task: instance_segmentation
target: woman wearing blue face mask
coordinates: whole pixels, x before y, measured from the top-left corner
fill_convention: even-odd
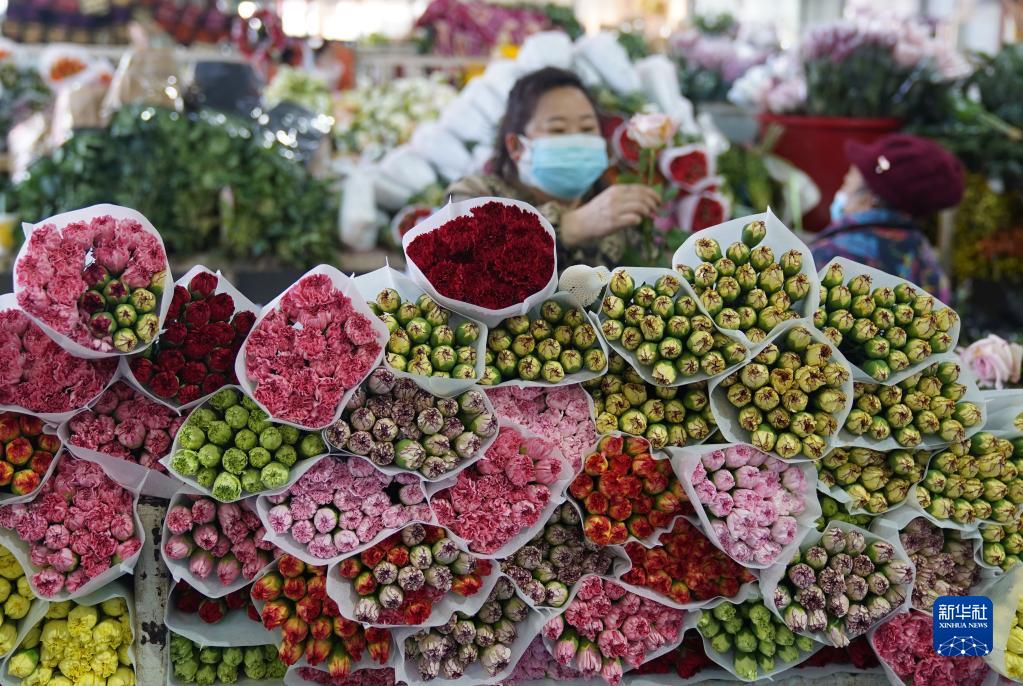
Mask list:
[[[509,197],[534,205],[554,226],[558,235],[558,261],[562,268],[571,264],[615,265],[623,254],[630,229],[655,212],[659,203],[659,196],[646,186],[626,184],[607,186],[600,180],[609,165],[606,141],[601,134],[595,103],[575,73],[555,68],[544,68],[520,78],[511,91],[495,145],[495,154],[485,174],[469,176],[453,184],[447,191],[455,201],[484,196]]]

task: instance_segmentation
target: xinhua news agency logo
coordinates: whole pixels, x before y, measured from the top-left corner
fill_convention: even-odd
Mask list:
[[[991,652],[993,644],[993,605],[989,598],[982,596],[965,596],[959,597],[943,596],[936,600],[933,607],[933,648],[936,653],[945,656],[984,656]]]

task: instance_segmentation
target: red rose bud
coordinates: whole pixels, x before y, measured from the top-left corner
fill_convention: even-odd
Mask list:
[[[185,583],[183,589],[181,584],[177,587],[180,589],[175,596],[175,607],[180,611],[187,614],[193,614],[197,612],[203,599],[202,596]]]
[[[327,660],[331,652],[332,641],[311,639],[306,641],[305,650],[305,656],[308,663],[313,666],[320,664]]]
[[[358,631],[360,627],[358,623],[340,616],[338,616],[333,619],[333,631],[338,637],[345,638],[352,636]]]
[[[129,363],[129,367],[132,373],[138,382],[144,384],[148,383],[151,379],[155,371],[155,366],[152,361],[146,358],[139,357],[132,359]]]
[[[208,304],[202,301],[194,301],[185,305],[184,312],[184,321],[189,327],[202,326],[208,323],[210,319],[210,309]]]
[[[307,589],[305,579],[301,577],[285,578],[282,589],[283,595],[287,598],[294,601],[298,601],[307,595]]]
[[[391,645],[389,633],[385,639],[371,641],[368,643],[369,653],[372,660],[379,664],[385,664],[389,660]],[[369,631],[367,630],[367,638]]]
[[[30,468],[35,472],[41,476],[44,475],[55,457],[53,453],[41,450],[36,450],[33,454],[30,464]]]
[[[657,571],[666,569],[669,563],[669,558],[667,552],[662,548],[656,548],[647,552],[643,565],[646,570],[651,571]]]
[[[179,285],[175,285],[173,293],[168,317],[175,317],[180,314],[182,307],[192,299],[188,291],[185,287]]]
[[[489,576],[492,572],[492,561],[485,559],[478,559],[476,563],[476,574],[483,577]]]
[[[640,586],[645,586],[647,578],[645,570],[641,567],[633,567],[621,577],[623,581],[629,584]]]
[[[403,546],[398,546],[393,548],[392,548],[387,552],[386,559],[393,564],[400,568],[406,566],[408,563],[409,557],[408,550]]]
[[[362,563],[371,568],[376,566],[383,559],[387,552],[382,548],[378,544],[362,552],[360,556]]]
[[[482,580],[478,573],[475,573],[455,578],[452,583],[452,590],[460,595],[467,597],[474,595],[479,592],[482,586]]]
[[[14,467],[9,463],[0,461],[0,486],[8,486],[11,482],[15,473]]]
[[[656,467],[656,462],[649,454],[645,454],[633,459],[631,468],[633,473],[641,478],[648,478],[653,474],[658,473]]]
[[[159,339],[161,346],[168,346],[177,347],[182,345],[185,341],[188,335],[188,329],[183,322],[176,321],[168,324]]]
[[[221,372],[225,372],[229,370],[233,367],[235,359],[235,352],[228,348],[220,347],[212,350],[207,361],[209,368],[214,371]]]
[[[234,610],[240,609],[244,607],[248,604],[248,597],[244,589],[240,589],[230,593],[225,597],[225,601],[229,609]]]
[[[222,321],[218,322],[212,322],[206,325],[202,329],[202,337],[208,340],[214,348],[224,348],[231,345],[235,338],[235,332],[229,323]]]
[[[227,323],[231,316],[235,310],[235,303],[232,297],[228,293],[215,294],[208,302],[210,309],[210,316],[211,322],[218,323]],[[234,332],[232,328],[232,337]]]
[[[355,579],[353,586],[357,594],[364,596],[374,593],[377,587],[377,583],[371,571],[362,571]]]
[[[83,270],[82,277],[90,288],[95,287],[102,287],[111,279],[110,275],[106,268],[98,262],[94,262]]]
[[[651,495],[655,495],[660,494],[667,490],[668,486],[668,478],[665,474],[654,473],[644,479],[642,483],[643,491]]]
[[[339,678],[347,676],[351,672],[352,662],[351,658],[341,645],[335,644],[331,650],[330,657],[327,663],[327,671],[332,678]]]
[[[645,454],[649,455],[650,449],[650,445],[648,441],[642,438],[632,437],[625,439],[624,452],[630,456],[635,457]]]
[[[323,605],[321,615],[332,618],[340,615],[340,611],[339,608],[335,602],[329,598],[322,600]]]
[[[0,440],[4,443],[12,441],[20,436],[20,424],[17,414],[9,412],[5,412],[0,417]]]
[[[104,311],[106,306],[106,301],[101,293],[93,290],[88,290],[82,294],[79,300],[79,306],[80,310],[90,317],[96,313]]]
[[[254,601],[270,601],[278,599],[282,593],[283,580],[281,576],[274,572],[270,572],[258,580],[252,585],[251,595]],[[284,555],[281,560],[290,556]]]
[[[624,449],[624,438],[620,436],[607,436],[598,443],[598,449],[606,454],[611,455],[621,454]]]
[[[323,640],[330,638],[333,633],[333,628],[331,619],[322,615],[309,623],[309,628],[310,634],[314,639]]]
[[[633,515],[627,522],[628,531],[637,539],[645,539],[653,534],[653,527],[647,517],[642,515]]]
[[[653,509],[653,499],[649,496],[641,494],[633,499],[631,499],[632,511],[637,514],[647,514]]]
[[[304,645],[292,643],[284,640],[279,648],[278,655],[281,661],[285,664],[290,666],[298,662],[302,658]]]
[[[592,514],[605,514],[607,513],[609,501],[607,497],[601,493],[597,492],[592,492],[584,500],[584,505],[587,511]]]
[[[29,437],[36,437],[43,433],[44,425],[41,419],[32,415],[23,414],[19,416],[19,425],[22,434]]]
[[[321,600],[326,599],[326,576],[314,576],[306,582],[306,593],[311,597]]]
[[[612,473],[606,473],[597,479],[597,492],[609,498],[620,493],[620,487],[619,482],[620,478]]]
[[[675,516],[675,514],[663,512],[656,509],[653,509],[647,516],[650,525],[655,528],[663,528],[667,527]]]
[[[188,359],[193,360],[202,360],[212,351],[213,347],[211,342],[191,335],[185,342],[182,348],[183,355]]]
[[[619,545],[625,543],[628,538],[628,531],[624,522],[617,521],[611,523],[611,531],[610,536],[611,544]]]
[[[201,383],[205,376],[207,371],[205,366],[201,362],[191,361],[186,363],[179,373],[179,377],[181,381],[187,384],[197,384]]]
[[[673,581],[667,596],[675,602],[681,604],[689,603],[691,600],[691,594],[687,585],[681,581]]]
[[[186,361],[184,356],[181,351],[163,349],[156,355],[156,365],[161,371],[170,372],[178,372],[184,366]]]
[[[232,319],[231,324],[240,337],[246,337],[253,326],[256,318],[254,313],[246,310],[236,313]]]
[[[188,285],[188,289],[191,293],[191,297],[197,299],[203,299],[212,295],[217,287],[219,279],[216,275],[205,271],[200,271],[190,281]]]
[[[222,620],[226,614],[227,608],[225,602],[219,599],[211,599],[205,598],[199,603],[198,610],[198,615],[205,623],[212,624],[216,623]]]
[[[570,486],[569,491],[572,496],[581,500],[594,490],[594,486],[593,479],[589,476],[582,473],[575,477]]]
[[[624,498],[611,498],[608,510],[609,517],[615,520],[622,521],[626,520],[632,514],[632,506],[629,500]]]
[[[307,622],[312,621],[321,614],[322,604],[320,600],[307,596],[296,603],[296,614]]]
[[[202,394],[200,387],[194,384],[186,385],[180,386],[177,393],[177,399],[179,403],[183,405],[198,399]]]
[[[5,456],[8,462],[18,466],[25,464],[31,459],[33,452],[33,448],[31,443],[28,438],[23,436],[15,439],[6,445],[5,452]]]
[[[609,545],[611,538],[611,523],[607,518],[599,515],[592,515],[587,517],[584,523],[584,532],[589,540],[599,545]]]
[[[363,571],[363,566],[357,557],[352,557],[341,561],[337,566],[338,572],[342,578],[349,579],[353,579]]]
[[[290,578],[297,577],[305,572],[306,566],[304,562],[296,557],[284,553],[278,561],[278,571],[282,576]]]
[[[268,629],[273,629],[283,625],[288,620],[291,615],[291,604],[288,600],[279,599],[267,602],[264,606],[261,615],[264,627]]]
[[[608,462],[605,456],[601,453],[593,453],[584,458],[583,470],[585,474],[592,476],[598,476],[606,472],[608,468]]]
[[[175,397],[178,393],[179,387],[179,383],[175,373],[168,371],[156,374],[151,381],[149,387],[156,396],[167,399]]]
[[[616,455],[611,458],[609,468],[610,472],[619,476],[623,476],[629,472],[631,468],[632,462],[628,456],[622,455]]]
[[[647,571],[646,587],[647,586],[664,595],[668,595],[670,591],[672,583],[671,577],[662,569],[657,571]]]
[[[17,471],[13,476],[11,482],[11,492],[16,495],[26,495],[33,492],[41,483],[40,475],[30,469]]]
[[[447,537],[446,531],[442,527],[425,526],[424,528],[425,534],[424,543],[430,545]]]
[[[654,498],[655,507],[657,511],[669,514],[673,514],[681,510],[681,503],[677,497],[671,492],[662,492]]]
[[[39,436],[36,441],[37,449],[51,453],[55,453],[59,451],[61,447],[61,443],[59,437],[52,434],[44,433]]]
[[[309,626],[305,621],[298,617],[290,617],[284,624],[282,628],[282,634],[285,640],[295,643],[299,643],[305,640],[309,633]]]
[[[432,603],[425,600],[420,600],[407,603],[403,611],[403,623],[410,626],[419,625],[425,622],[429,617],[432,611]],[[456,588],[459,580],[455,580],[452,587],[455,592],[459,592]],[[470,594],[461,594],[464,595],[472,595]]]

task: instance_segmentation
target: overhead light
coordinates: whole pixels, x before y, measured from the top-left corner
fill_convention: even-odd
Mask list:
[[[253,16],[257,8],[255,3],[250,0],[244,0],[239,3],[237,11],[239,16],[243,19],[248,19]]]

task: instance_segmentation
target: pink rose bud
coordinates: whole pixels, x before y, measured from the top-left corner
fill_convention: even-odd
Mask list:
[[[716,517],[722,518],[727,517],[734,507],[733,499],[728,493],[722,492],[717,494],[708,505],[710,512]]]
[[[206,550],[197,550],[191,557],[189,561],[189,570],[192,575],[198,578],[203,579],[207,578],[213,570],[215,565],[213,558]]]
[[[805,492],[806,486],[806,480],[801,469],[795,467],[791,467],[782,474],[782,483],[786,489],[794,493],[801,494]]]
[[[715,450],[701,455],[701,462],[705,469],[709,472],[715,471],[721,468],[725,463],[725,452],[722,450]]]
[[[123,542],[133,535],[135,527],[133,519],[131,515],[127,513],[121,513],[114,516],[110,525],[110,534],[117,540]]]
[[[735,485],[735,481],[731,472],[727,470],[720,470],[715,472],[712,478],[713,484],[718,491],[726,492],[732,489]]]
[[[241,573],[241,566],[236,558],[232,555],[228,555],[217,562],[216,569],[217,576],[222,586],[227,586],[233,583]]]
[[[227,537],[221,536],[212,550],[210,551],[213,556],[218,559],[222,558],[227,555],[231,548],[231,542]]]
[[[166,516],[166,521],[168,529],[172,534],[183,534],[191,530],[193,523],[192,509],[183,505],[177,504],[170,508]]]
[[[794,540],[796,533],[797,523],[794,518],[787,516],[782,516],[771,526],[771,536],[774,541],[781,546],[787,545]]]
[[[216,515],[216,505],[213,500],[206,498],[200,498],[193,502],[191,510],[193,520],[195,524],[202,524],[212,522]]]
[[[242,508],[236,503],[218,503],[217,508],[217,519],[221,528],[225,530],[229,528],[232,523],[242,518]]]
[[[141,539],[137,537],[133,537],[117,545],[115,554],[116,561],[125,561],[130,559],[134,556],[141,550],[142,544]]]
[[[30,560],[33,566],[38,567],[46,567],[48,564],[48,556],[52,551],[44,545],[32,545],[30,548]]]
[[[293,521],[292,515],[288,506],[284,504],[278,504],[269,510],[267,514],[267,518],[271,529],[277,534],[284,534],[291,528]]]
[[[402,486],[399,492],[399,498],[401,503],[408,506],[419,504],[424,501],[425,495],[421,486],[417,483]]]
[[[191,554],[194,548],[192,541],[187,537],[183,535],[173,535],[164,543],[163,550],[165,555],[170,559],[176,560],[183,559]]]
[[[192,534],[194,540],[197,545],[204,550],[208,551],[213,549],[216,545],[220,536],[215,525],[208,523],[195,528]]]
[[[756,467],[748,465],[744,465],[736,470],[734,477],[736,487],[744,489],[755,489],[760,482],[760,470]]]
[[[696,465],[690,478],[690,483],[694,486],[707,479],[707,471],[702,462],[696,463]]]
[[[781,462],[778,460],[768,459],[771,457],[766,453],[752,447],[744,446],[749,448],[749,456],[747,464],[758,467],[768,462]]]
[[[560,637],[564,629],[564,623],[562,617],[559,615],[554,617],[545,624],[542,631],[544,638],[551,641],[554,641]]]
[[[264,552],[259,552],[253,559],[242,566],[242,575],[247,579],[252,579],[265,567],[272,561]]]
[[[68,573],[72,571],[77,567],[79,559],[69,548],[63,548],[48,555],[47,561],[52,567],[63,573]]]
[[[727,468],[732,469],[736,469],[749,463],[753,454],[759,452],[750,446],[738,444],[729,446],[725,451],[725,458],[724,463]]]
[[[775,542],[769,540],[762,543],[754,548],[754,558],[757,563],[763,565],[772,564],[778,557],[781,551],[782,546]]]

